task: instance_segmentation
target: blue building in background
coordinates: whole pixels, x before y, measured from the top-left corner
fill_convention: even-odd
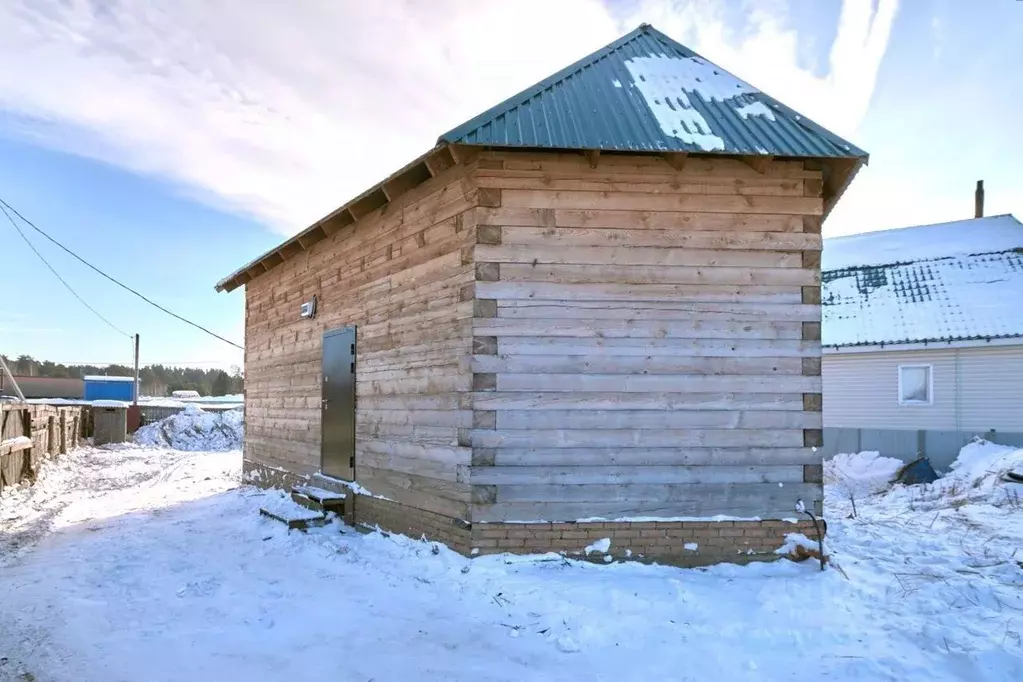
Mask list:
[[[95,376],[83,376],[84,386],[84,400],[90,401],[99,400],[111,400],[130,401],[134,400],[135,386],[134,377],[124,376]]]

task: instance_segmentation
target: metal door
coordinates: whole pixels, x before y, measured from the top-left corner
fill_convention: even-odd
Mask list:
[[[355,452],[355,390],[356,328],[352,326],[324,332],[322,347],[321,436],[321,470],[324,475],[347,480],[354,480]]]

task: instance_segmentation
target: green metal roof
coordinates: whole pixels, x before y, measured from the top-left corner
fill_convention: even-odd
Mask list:
[[[489,146],[646,152],[678,152],[807,157],[866,158],[868,154],[717,66],[646,24],[625,36],[441,136],[439,142]]]

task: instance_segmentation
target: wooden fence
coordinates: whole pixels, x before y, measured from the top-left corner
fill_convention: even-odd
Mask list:
[[[19,403],[0,403],[0,494],[6,486],[34,481],[40,464],[44,459],[65,453],[77,447],[88,432],[90,421],[89,409],[78,406],[28,405]]]

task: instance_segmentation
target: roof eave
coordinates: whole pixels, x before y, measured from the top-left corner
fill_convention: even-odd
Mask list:
[[[376,210],[383,208],[410,190],[451,167],[467,160],[466,152],[459,150],[460,145],[439,144],[432,149],[314,223],[296,235],[267,251],[216,283],[215,288],[216,292],[229,292],[245,284],[322,240],[327,238]]]
[[[828,217],[831,211],[850,185],[852,181],[862,167],[868,164],[869,156],[864,153],[862,156],[852,157],[835,157],[827,159],[831,162],[831,169],[825,181],[824,211],[822,221]],[[844,163],[848,163],[848,167],[842,168]]]
[[[384,207],[396,199],[399,193],[389,194],[385,188],[389,185],[411,189],[410,183],[401,180],[410,175],[424,177],[421,169],[425,167],[430,177],[464,161],[469,154],[465,150],[492,149],[521,150],[538,149],[553,152],[581,151],[577,149],[536,147],[527,145],[461,144],[441,143],[377,184],[317,221],[296,235],[260,255],[217,282],[214,289],[218,292],[231,292],[332,235],[373,211]],[[867,158],[855,157],[792,156],[787,158],[816,159],[826,163],[849,162],[849,171],[830,174],[838,181],[832,193],[826,191],[824,213],[825,218]],[[659,150],[610,148],[603,151],[642,155],[657,154]],[[729,152],[700,152],[699,155],[743,159],[746,155]]]
[[[890,351],[933,350],[953,348],[979,348],[1023,345],[1023,334],[1006,334],[991,336],[962,336],[951,338],[890,341],[868,341],[842,344],[826,343],[822,344],[822,351],[829,354],[848,353],[860,353]]]

